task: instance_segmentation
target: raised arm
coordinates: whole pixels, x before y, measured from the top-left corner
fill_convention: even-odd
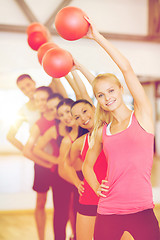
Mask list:
[[[85,85],[79,75],[76,70],[72,70],[74,71],[71,71],[73,78],[80,92],[81,97],[80,98],[80,99],[84,99],[88,100],[91,104],[93,103],[91,98],[90,97],[88,93]]]
[[[65,76],[65,80],[66,79],[73,90],[75,94],[76,98],[76,100],[81,99],[81,94],[80,90],[77,85],[74,79],[68,74]]]
[[[74,65],[73,69],[76,69],[80,71],[86,78],[91,85],[92,83],[95,78],[95,77],[85,66],[80,63],[75,59],[74,60]]]
[[[58,78],[52,78],[52,80],[49,86],[52,90],[54,94],[55,93],[60,93],[64,98],[68,98],[68,95],[60,79]]]
[[[134,100],[134,110],[141,125],[148,131],[152,132],[153,130],[152,113],[152,109],[151,104],[142,86],[132,68],[129,62],[123,54],[109,41],[102,36],[97,30],[94,24],[87,18],[86,19],[90,24],[89,30],[86,36],[86,37],[90,38],[94,40],[104,49],[119,68],[121,71],[124,77],[127,86]],[[149,119],[146,121],[147,117]]]

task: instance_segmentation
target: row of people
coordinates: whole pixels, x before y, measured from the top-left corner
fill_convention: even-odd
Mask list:
[[[75,227],[78,199],[78,193],[72,185],[63,180],[63,178],[59,177],[57,165],[59,164],[59,161],[67,150],[69,150],[72,143],[75,139],[87,131],[77,125],[70,113],[70,108],[74,101],[68,98],[64,98],[58,93],[53,93],[50,87],[44,86],[35,89],[35,83],[29,75],[22,75],[17,80],[17,85],[25,95],[29,97],[29,101],[20,111],[18,121],[11,128],[7,136],[9,141],[20,150],[23,151],[24,156],[30,159],[35,163],[34,170],[34,181],[33,188],[37,194],[37,199],[35,212],[35,216],[39,238],[40,239],[44,239],[46,218],[45,211],[45,206],[47,197],[47,193],[50,187],[52,189],[54,205],[54,231],[55,239],[65,239],[65,230],[68,219],[68,215],[71,193],[73,194],[72,198],[73,205],[70,212],[73,215],[70,218],[74,236],[76,233],[76,225]],[[75,83],[67,75],[66,78],[75,90],[75,94],[77,98],[81,98],[85,95],[87,99],[91,102],[91,100],[82,81],[79,77],[75,70],[72,72],[73,78],[77,80],[78,90],[81,89],[82,95],[76,90]],[[27,121],[31,124],[30,136],[24,147],[21,142],[16,139],[16,134],[23,121]],[[45,151],[40,153],[40,158],[33,146],[39,146],[43,143]],[[47,153],[51,153],[50,157],[55,158],[55,162],[46,160]],[[86,75],[93,79],[93,75],[87,71],[84,71]],[[57,115],[57,104],[59,110]],[[59,86],[62,83],[57,82]],[[81,176],[81,180],[83,180],[83,176]],[[63,203],[64,197],[65,199],[65,203]],[[36,119],[38,120],[33,124]],[[48,144],[45,144],[46,140]],[[60,151],[60,157],[58,158]],[[22,110],[25,108],[26,111]],[[62,89],[64,93],[63,86]]]
[[[131,235],[136,239],[156,240],[160,239],[158,223],[153,211],[154,203],[153,205],[152,189],[150,178],[153,156],[153,147],[154,131],[151,105],[141,85],[127,59],[106,39],[99,33],[93,23],[87,17],[86,19],[90,25],[88,33],[85,37],[95,40],[107,53],[120,69],[124,77],[126,83],[134,100],[134,111],[130,110],[123,101],[123,89],[118,79],[112,74],[103,74],[99,75],[95,78],[85,67],[74,60],[73,78],[75,82],[72,86],[76,85],[77,89],[76,96],[79,96],[76,102],[67,98],[61,99],[57,94],[50,94],[48,87],[40,87],[34,91],[34,100],[42,115],[40,119],[32,126],[30,136],[26,145],[18,149],[23,150],[24,155],[35,162],[35,175],[34,188],[37,193],[37,201],[36,212],[37,226],[40,240],[44,240],[45,218],[45,212],[44,208],[49,187],[51,186],[53,194],[54,206],[54,224],[55,240],[61,240],[65,239],[65,230],[66,224],[69,218],[67,213],[73,213],[70,218],[75,239],[80,240],[88,240],[93,238],[93,234],[95,240],[112,239],[116,240],[123,239],[132,239]],[[80,70],[92,85],[97,102],[96,110],[75,70],[76,69]],[[69,211],[71,195],[72,199],[71,211]],[[51,144],[51,152],[48,145]]]
[[[61,185],[65,190],[68,185],[62,178],[58,178],[58,174],[55,176],[57,177],[56,181],[53,181],[53,175],[50,170],[52,164],[47,162],[33,154],[32,150],[34,145],[41,135],[49,128],[54,125],[58,126],[55,121],[56,116],[56,106],[63,98],[68,96],[64,87],[60,80],[61,79],[53,79],[49,87],[43,86],[36,89],[36,85],[34,80],[27,74],[23,74],[17,78],[17,85],[20,90],[30,99],[19,111],[17,120],[11,127],[8,133],[7,138],[13,145],[23,152],[24,156],[25,156],[35,162],[34,172],[35,170],[33,188],[37,194],[37,199],[36,203],[35,216],[39,239],[44,239],[44,234],[46,218],[45,213],[45,206],[47,197],[47,193],[50,186],[53,188],[52,183],[57,184],[54,187],[53,195],[55,195],[54,200],[54,205],[56,212],[54,210],[54,215],[55,232],[59,231],[61,233],[54,233],[57,235],[57,239],[59,239],[61,235],[64,235],[65,227],[67,221],[69,200],[69,194],[67,190],[66,191],[68,195],[68,203],[66,200],[66,204],[63,204],[65,212],[63,209],[60,202],[66,195],[65,192],[61,198],[61,196],[57,185]],[[16,138],[16,135],[24,121],[29,123],[30,129],[30,136],[25,146]],[[81,97],[79,92],[78,87],[71,77],[68,75],[65,77],[74,90],[77,98]],[[69,131],[63,124],[59,124],[60,126],[60,132],[62,132],[62,136],[68,133]],[[59,148],[56,144],[57,149],[54,151],[54,155],[58,156]],[[47,149],[52,151],[51,146],[48,146]],[[78,76],[79,74],[73,73],[74,76]],[[62,226],[62,228],[59,227],[59,222]],[[66,214],[66,219],[62,218]],[[60,146],[60,142],[58,139],[58,143]],[[64,220],[64,224],[60,222]],[[73,224],[76,221],[72,220]]]

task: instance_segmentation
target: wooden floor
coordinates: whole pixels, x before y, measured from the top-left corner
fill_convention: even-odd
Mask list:
[[[32,212],[28,212],[28,214],[27,211],[25,213],[21,212],[7,213],[0,214],[0,240],[38,240],[38,239],[35,222],[34,218],[34,214]],[[47,212],[46,231],[46,240],[54,240],[53,234],[52,219],[53,214],[51,212]],[[68,222],[66,230],[67,239],[65,240],[68,240],[71,234],[70,224]]]
[[[27,159],[22,161],[21,157],[14,156],[10,157],[5,156],[1,156],[0,159],[0,223],[0,240],[38,240],[35,222],[33,212],[34,207],[35,203],[35,196],[33,195],[32,186],[33,176],[31,163]],[[160,158],[155,157],[153,166],[152,171],[151,180],[153,188],[154,201],[156,205],[154,210],[160,225],[160,174],[159,176],[160,168]],[[52,211],[50,210],[52,207],[52,194],[47,197],[49,201],[47,207],[46,239],[44,240],[54,240],[53,234],[52,219]],[[71,229],[69,223],[67,226],[67,240],[68,240],[71,233]],[[31,209],[33,210],[26,210]]]
[[[0,214],[0,240],[38,240],[35,223],[34,218],[34,216],[32,212],[28,212],[28,214],[27,211],[25,213],[19,212],[6,213]],[[46,240],[54,240],[52,226],[52,215],[54,215],[50,212],[47,212],[46,234]],[[154,210],[157,218],[160,224],[160,205],[156,205]],[[68,240],[71,233],[70,226],[68,223],[67,228],[67,239],[65,240]]]

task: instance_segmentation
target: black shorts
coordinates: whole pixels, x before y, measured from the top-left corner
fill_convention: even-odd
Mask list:
[[[153,209],[148,209],[143,211],[131,214],[119,215],[111,214],[113,215],[103,215],[97,214],[95,225],[94,234],[94,239],[97,240],[110,240],[112,239],[117,240],[121,239],[122,234],[123,235],[124,231],[128,231],[133,237],[134,239],[139,240],[160,240],[160,236],[159,225],[157,220],[153,211]]]
[[[51,186],[52,178],[52,173],[50,169],[48,168],[43,167],[37,164],[35,164],[34,167],[34,177],[33,190],[39,193],[44,193],[48,191],[50,186]]]
[[[82,214],[80,215],[91,216],[96,216],[97,214],[97,205],[90,205],[80,204],[79,202],[78,209],[78,213]]]

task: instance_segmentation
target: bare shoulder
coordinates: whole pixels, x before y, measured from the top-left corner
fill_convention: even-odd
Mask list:
[[[76,152],[74,151],[78,152],[77,151],[81,152],[82,146],[83,148],[84,140],[87,134],[85,134],[75,140],[72,144],[71,151],[72,152]]]
[[[84,141],[85,138],[87,134],[85,134],[75,140],[73,144],[71,145],[76,146],[81,149],[83,145]]]
[[[69,136],[70,135],[68,135],[64,137],[61,144],[64,144],[68,146],[72,144],[71,140]]]
[[[96,138],[98,139],[101,144],[102,142],[102,137],[103,129],[104,125],[100,127],[99,127],[96,134]]]
[[[30,135],[34,136],[35,135],[40,135],[40,130],[37,124],[35,123],[30,130]]]

